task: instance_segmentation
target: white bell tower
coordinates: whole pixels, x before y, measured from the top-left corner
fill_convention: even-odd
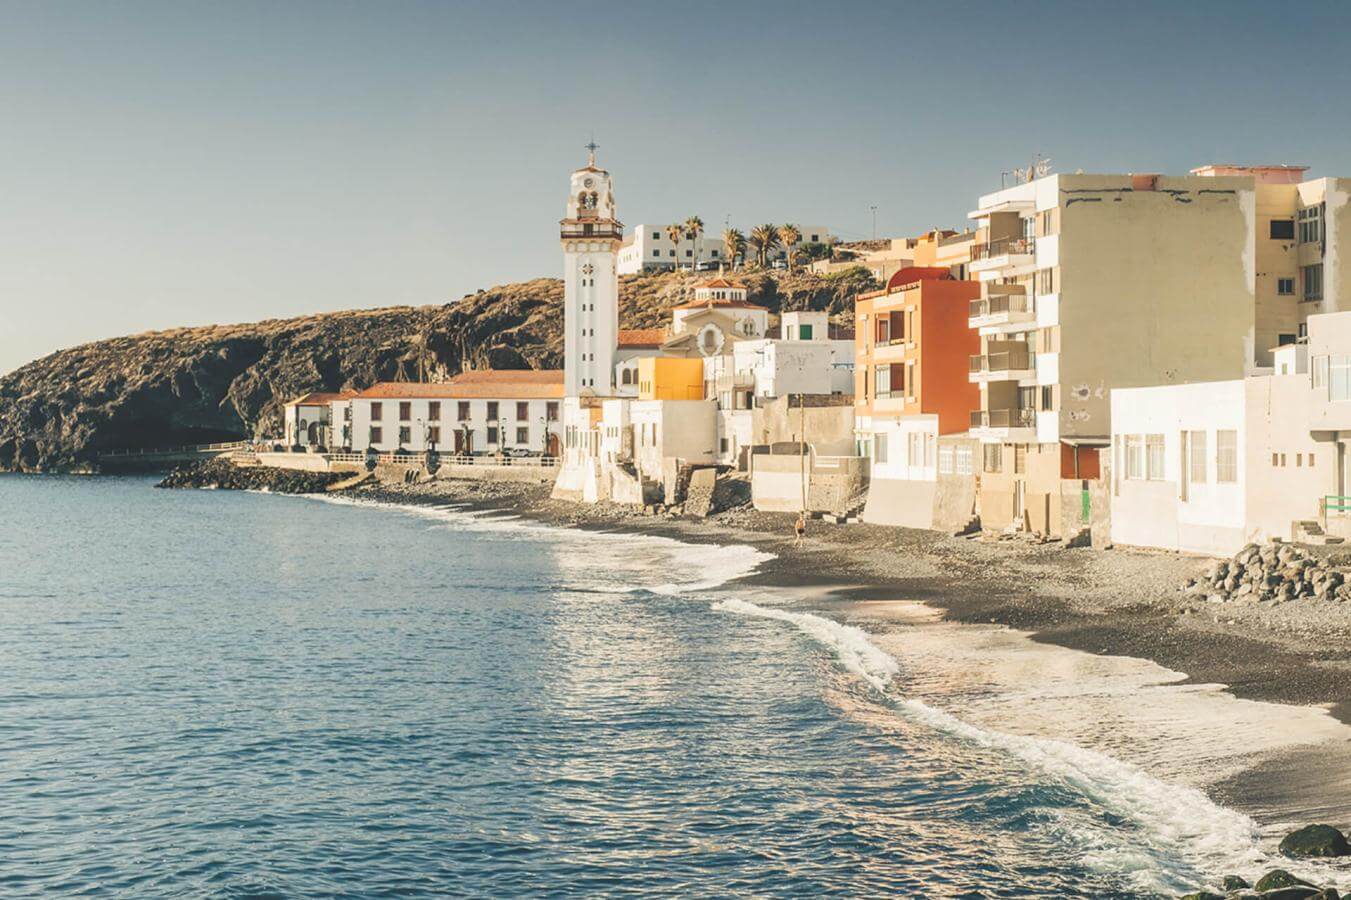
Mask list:
[[[617,221],[610,173],[595,166],[596,143],[586,145],[589,153],[588,166],[572,172],[566,217],[560,221],[560,237],[564,254],[565,352],[565,396],[612,396],[618,332],[618,278],[616,268],[617,255],[623,236],[623,224]]]

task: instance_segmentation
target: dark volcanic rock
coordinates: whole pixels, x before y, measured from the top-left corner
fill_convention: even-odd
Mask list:
[[[225,460],[215,459],[184,465],[173,470],[156,486],[162,488],[216,488],[232,490],[266,490],[275,493],[319,493],[345,476],[340,474],[313,472],[258,466],[240,468]]]
[[[538,279],[477,292],[447,305],[342,312],[240,325],[181,329],[110,339],[63,350],[0,377],[0,471],[93,470],[100,452],[276,436],[280,430],[280,410],[284,401],[308,391],[362,388],[380,380],[417,379],[424,368],[429,381],[475,368],[554,368],[562,366],[562,281]],[[877,287],[864,269],[829,276],[778,272],[745,274],[751,299],[776,312],[786,309],[823,309],[852,322],[853,295]],[[623,328],[654,328],[668,325],[670,308],[690,299],[697,279],[686,273],[664,273],[621,278],[620,320]]]
[[[1275,869],[1262,876],[1255,884],[1255,890],[1259,892],[1265,892],[1281,888],[1299,887],[1312,889],[1313,885],[1294,876],[1290,873],[1281,869]]]
[[[1351,854],[1351,847],[1342,832],[1332,826],[1324,824],[1316,824],[1303,827],[1285,837],[1279,845],[1279,851],[1284,855],[1291,857],[1339,857]]]

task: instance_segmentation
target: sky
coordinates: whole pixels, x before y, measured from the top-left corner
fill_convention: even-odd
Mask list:
[[[499,2],[125,0],[120,3],[0,0],[0,373],[74,343],[146,330],[402,304],[444,303],[491,285],[560,273],[557,233],[571,170],[584,163],[587,140],[599,143],[598,162],[613,173],[620,217],[629,224],[677,221],[697,213],[711,230],[785,221],[826,226],[847,240],[872,236],[874,205],[879,236],[913,234],[934,226],[963,228],[979,194],[999,189],[1000,174],[1043,154],[1057,171],[1182,173],[1206,162],[1306,164],[1313,175],[1351,176],[1351,66],[1344,55],[1351,3],[1202,3],[794,3]]]

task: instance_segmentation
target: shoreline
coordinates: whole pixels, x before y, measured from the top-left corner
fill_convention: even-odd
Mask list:
[[[773,556],[736,583],[758,588],[815,589],[830,603],[920,601],[951,623],[999,626],[1025,633],[1031,641],[1095,655],[1146,660],[1184,676],[1175,685],[1217,685],[1237,699],[1323,709],[1342,725],[1351,725],[1351,605],[1302,600],[1275,607],[1199,601],[1184,596],[1176,588],[1207,565],[1204,558],[1125,550],[1063,549],[1060,544],[990,543],[933,532],[865,525],[830,525],[813,522],[801,546],[793,546],[792,515],[735,509],[702,520],[648,515],[622,507],[581,505],[548,499],[549,486],[465,481],[441,481],[410,485],[368,485],[351,492],[352,497],[403,505],[453,505],[466,511],[512,515],[543,524],[594,531],[654,535],[696,544],[743,544]],[[1351,743],[1317,744],[1252,755],[1251,766],[1206,788],[1212,798],[1268,824],[1312,821],[1351,822]]]
[[[552,525],[665,536],[692,543],[741,543],[774,555],[743,583],[764,587],[821,586],[846,599],[920,600],[941,610],[947,620],[971,624],[999,624],[1030,633],[1034,640],[1090,653],[1144,658],[1188,675],[1187,684],[1224,684],[1237,698],[1326,707],[1337,720],[1351,725],[1351,604],[1302,600],[1276,606],[1235,603],[1216,604],[1183,596],[1176,588],[1207,565],[1205,558],[1129,550],[1063,549],[1060,544],[988,543],[931,532],[881,526],[812,524],[801,547],[793,546],[792,515],[738,510],[701,520],[647,515],[619,507],[590,507],[547,499],[548,489],[534,485],[492,484],[450,481],[416,485],[365,486],[351,495],[412,504],[458,503],[472,510],[501,512]]]

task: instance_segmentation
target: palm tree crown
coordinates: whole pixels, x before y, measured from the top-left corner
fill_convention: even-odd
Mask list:
[[[778,236],[787,252],[787,262],[789,270],[793,269],[795,254],[795,248],[801,239],[801,232],[794,224],[784,224],[778,228]]]
[[[758,265],[763,268],[767,262],[768,255],[778,248],[780,243],[777,226],[771,224],[763,224],[754,228],[749,237],[748,242],[755,252]]]
[[[683,224],[685,235],[693,244],[693,269],[697,271],[699,262],[700,239],[704,230],[704,224],[699,216],[690,216]]]
[[[673,270],[679,270],[679,255],[680,243],[685,231],[684,224],[669,224],[665,230],[667,238],[672,242],[674,249]]]
[[[742,232],[734,228],[727,228],[723,233],[722,237],[726,261],[729,266],[735,268],[737,257],[745,252],[747,245],[747,240]]]

